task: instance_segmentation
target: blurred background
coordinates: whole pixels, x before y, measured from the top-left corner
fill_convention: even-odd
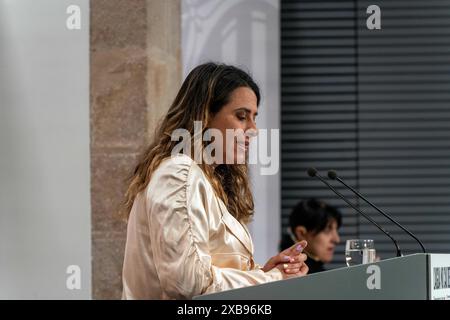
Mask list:
[[[121,297],[121,275],[126,225],[116,212],[126,187],[124,180],[144,147],[150,140],[161,116],[165,113],[185,76],[195,65],[211,60],[234,64],[250,71],[261,87],[263,98],[258,118],[259,128],[280,129],[280,168],[276,175],[260,175],[260,166],[251,166],[255,205],[255,218],[250,227],[255,245],[255,258],[261,264],[277,252],[280,238],[287,231],[289,210],[300,200],[315,196],[340,208],[344,215],[340,242],[331,267],[345,267],[344,240],[361,237],[374,239],[381,259],[395,257],[395,249],[389,239],[350,209],[320,182],[307,177],[305,170],[312,165],[325,175],[327,170],[335,168],[341,177],[417,235],[432,253],[450,253],[450,0],[307,1],[281,0],[0,0],[0,299],[116,299]],[[420,252],[420,248],[414,241],[344,189],[333,183],[342,193],[390,231],[406,254]],[[381,30],[368,30],[366,8],[373,3],[381,7]],[[69,266],[78,266],[81,272],[81,288],[68,289]]]

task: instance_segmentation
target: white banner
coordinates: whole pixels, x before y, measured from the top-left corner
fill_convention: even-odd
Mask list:
[[[430,275],[430,296],[431,300],[450,300],[450,254],[430,254],[429,277]]]

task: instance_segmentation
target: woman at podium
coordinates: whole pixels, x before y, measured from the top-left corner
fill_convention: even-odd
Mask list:
[[[306,255],[302,253],[307,241],[299,242],[270,259],[264,266],[260,266],[253,260],[253,244],[247,225],[253,215],[254,205],[250,188],[247,163],[249,140],[256,131],[255,121],[260,100],[259,88],[247,73],[233,66],[211,63],[207,63],[197,67],[188,75],[161,124],[153,142],[147,149],[133,171],[126,194],[125,210],[128,216],[127,237],[123,269],[123,299],[190,299],[194,296],[299,276],[307,274]],[[227,129],[239,134],[229,136]],[[214,150],[208,147],[216,141]]]

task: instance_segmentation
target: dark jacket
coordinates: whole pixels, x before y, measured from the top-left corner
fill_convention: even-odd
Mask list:
[[[326,271],[325,267],[324,269],[324,264],[322,261],[316,260],[315,260],[309,256],[308,255],[308,259],[305,262],[309,269],[308,274],[310,274],[318,272]]]

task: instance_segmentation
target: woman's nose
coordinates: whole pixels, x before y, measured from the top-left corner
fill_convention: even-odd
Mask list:
[[[337,230],[334,234],[333,240],[336,244],[340,242],[340,238],[338,233]]]
[[[246,130],[257,130],[256,121],[256,119],[250,115],[249,116],[249,121],[246,122],[247,126]]]
[[[258,134],[258,129],[255,122],[253,121],[251,121],[251,124],[247,126],[246,130],[247,136],[251,137],[249,138],[256,137]]]

